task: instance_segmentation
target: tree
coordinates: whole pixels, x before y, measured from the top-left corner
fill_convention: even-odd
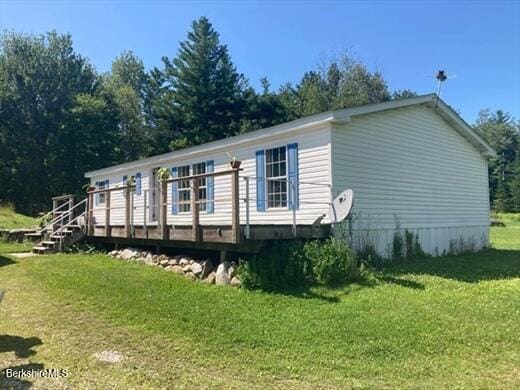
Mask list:
[[[192,29],[188,34],[187,40],[180,43],[180,48],[175,58],[171,62],[167,57],[163,57],[164,69],[164,76],[167,90],[163,95],[162,101],[158,103],[158,111],[164,123],[170,124],[173,138],[173,148],[198,144],[234,135],[239,132],[244,103],[242,93],[244,89],[245,80],[237,71],[231,60],[227,47],[220,43],[219,36],[206,17],[202,17],[192,23]]]
[[[51,195],[62,193],[64,184],[70,179],[63,168],[68,163],[63,158],[64,150],[73,150],[77,145],[70,145],[76,131],[72,129],[64,130],[65,125],[68,121],[71,108],[75,105],[77,94],[93,94],[98,84],[98,78],[93,69],[84,58],[73,51],[71,35],[60,35],[54,32],[44,35],[36,36],[13,33],[3,33],[0,42],[0,148],[1,152],[0,157],[0,199],[12,202],[22,211],[36,211],[42,209],[49,200]],[[75,172],[74,176],[82,176],[84,172]]]
[[[418,96],[417,95],[417,93],[411,90],[407,89],[402,89],[404,90],[397,90],[392,93],[392,100],[397,100],[410,98]]]
[[[493,207],[498,211],[513,211],[513,192],[511,187],[515,183],[514,179],[517,175],[515,171],[515,162],[518,157],[520,142],[520,122],[514,120],[509,114],[499,110],[493,113],[486,109],[479,112],[479,118],[473,127],[484,137],[497,152],[497,156],[490,159],[489,164],[490,197]]]
[[[151,151],[151,145],[152,141],[147,131],[144,112],[145,106],[146,83],[147,79],[142,61],[130,51],[125,51],[115,59],[112,65],[111,72],[105,79],[105,88],[108,95],[107,100],[113,104],[118,120],[119,138],[118,136],[117,150],[121,161],[129,161],[148,156]]]
[[[283,86],[279,91],[279,97],[287,112],[287,117],[302,117],[330,110],[375,103],[390,100],[391,96],[385,80],[380,72],[371,73],[361,62],[355,59],[349,53],[342,53],[331,60],[325,62],[314,70],[305,73],[299,84],[294,88],[289,84]]]

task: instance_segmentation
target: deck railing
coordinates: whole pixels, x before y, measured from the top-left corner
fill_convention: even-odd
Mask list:
[[[231,206],[231,238],[229,242],[239,244],[241,239],[240,203],[245,204],[244,237],[249,240],[251,233],[251,209],[256,203],[256,197],[251,194],[251,181],[257,181],[258,177],[250,175],[240,175],[241,169],[231,169],[227,170],[174,178],[158,182],[158,188],[146,189],[142,191],[142,205],[134,206],[135,188],[126,185],[103,189],[92,190],[88,192],[88,197],[86,217],[87,235],[94,235],[95,226],[104,225],[104,233],[105,237],[111,237],[112,231],[111,220],[112,212],[117,209],[124,209],[124,238],[135,238],[135,217],[136,213],[143,218],[142,227],[146,238],[148,234],[148,230],[151,225],[151,216],[158,211],[153,226],[157,226],[159,232],[158,239],[169,239],[168,215],[171,204],[168,200],[168,189],[173,183],[188,182],[190,194],[189,201],[179,201],[175,202],[179,211],[181,205],[189,205],[191,217],[191,232],[189,239],[194,242],[201,241],[200,205],[205,205],[206,209],[212,201],[213,209],[217,209],[216,204],[222,202],[230,202]],[[302,192],[302,186],[315,186],[324,189],[323,200],[306,200],[299,196],[298,205],[312,204],[329,207],[332,203],[333,197],[333,189],[330,184],[321,182],[298,181],[287,179],[276,179],[262,178],[259,180],[285,182],[291,187],[291,193]],[[228,175],[230,182],[231,193],[226,195],[214,193],[213,199],[199,199],[199,186],[202,179],[214,178]],[[100,194],[104,194],[104,223],[94,224],[94,197]],[[123,193],[124,204],[120,206],[112,205],[111,200],[112,194],[119,191]],[[291,209],[292,219],[290,223],[295,237],[297,233],[297,206]],[[242,198],[240,192],[240,185],[241,181],[245,187]],[[186,219],[186,214],[182,213],[182,218]],[[326,215],[320,215],[317,219],[322,218]],[[288,197],[286,202],[291,202]],[[222,181],[218,181],[221,186]]]

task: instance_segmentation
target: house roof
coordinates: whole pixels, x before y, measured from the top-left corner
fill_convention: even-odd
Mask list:
[[[428,94],[410,98],[330,111],[302,118],[274,126],[227,138],[183,149],[96,170],[85,173],[86,178],[105,174],[121,172],[139,168],[148,165],[159,165],[163,162],[175,158],[181,158],[209,152],[224,148],[234,147],[255,140],[259,140],[277,135],[311,129],[329,123],[345,123],[350,121],[352,117],[401,108],[419,105],[425,105],[434,110],[485,156],[495,156],[496,152],[482,137],[449,106],[435,94]]]

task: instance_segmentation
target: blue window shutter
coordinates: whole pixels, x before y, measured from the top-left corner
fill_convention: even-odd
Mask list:
[[[95,193],[97,194],[94,194],[94,199],[95,205],[99,205],[99,193]],[[100,186],[99,183],[100,182],[95,182],[95,186],[96,190],[98,190]]]
[[[256,187],[257,207],[257,211],[262,212],[266,210],[265,197],[266,197],[265,184],[265,154],[264,150],[257,150],[256,153]]]
[[[141,173],[139,172],[137,173],[136,174],[136,195],[141,195]]]
[[[289,186],[288,191],[289,196],[288,197],[288,206],[290,210],[299,208],[299,189],[298,166],[298,143],[294,143],[287,145],[288,155],[288,182]]]
[[[214,177],[209,175],[206,179],[207,191],[207,196],[206,209],[207,213],[211,214],[214,213]],[[206,173],[210,173],[214,172],[214,161],[209,159],[206,163]]]
[[[126,186],[128,178],[127,174],[126,176],[125,174],[123,177],[123,186]],[[123,192],[123,196],[126,196],[126,190],[127,192],[126,188]]]
[[[177,190],[178,186],[178,182],[173,181],[175,182],[172,182],[171,190],[172,200],[172,206],[171,211],[173,215],[178,214],[178,192]],[[177,176],[177,168],[172,166],[171,171],[172,178],[176,178]]]

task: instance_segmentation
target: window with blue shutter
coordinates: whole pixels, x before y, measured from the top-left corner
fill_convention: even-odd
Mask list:
[[[172,204],[171,212],[175,215],[178,214],[178,182],[174,181],[173,180],[171,188]],[[171,171],[172,178],[177,178],[177,167],[173,167],[172,166]]]
[[[289,198],[289,203],[288,205],[290,210],[299,208],[299,188],[298,165],[298,143],[294,143],[287,145],[288,161],[288,178],[289,186],[288,190]]]
[[[208,176],[206,180],[207,190],[207,205],[206,209],[207,213],[214,213],[214,177],[212,176]],[[209,159],[206,163],[206,173],[210,173],[214,172],[214,161]]]
[[[141,195],[141,172],[137,172],[139,173],[136,173],[136,186],[135,191],[136,195]]]
[[[264,150],[257,150],[256,153],[256,189],[257,207],[257,211],[261,212],[265,211],[265,198],[266,194],[265,187],[265,154]]]

